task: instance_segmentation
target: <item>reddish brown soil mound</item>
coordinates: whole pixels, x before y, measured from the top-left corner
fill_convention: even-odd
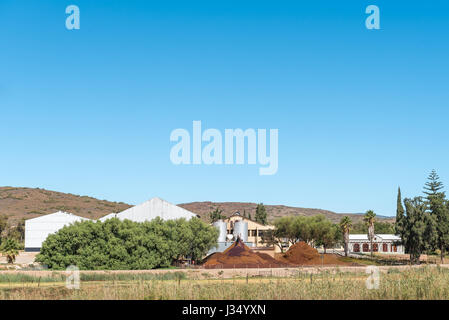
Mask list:
[[[333,254],[326,254],[322,255],[314,248],[313,248],[304,242],[298,242],[290,247],[288,251],[284,254],[279,257],[279,260],[288,263],[296,265],[353,265],[347,262],[341,261],[337,255]]]
[[[222,253],[214,253],[204,262],[203,266],[207,268],[246,268],[257,267],[261,268],[268,267],[284,267],[290,264],[288,261],[279,261],[267,254],[263,253],[254,252],[239,239]]]
[[[301,242],[296,243],[290,247],[288,251],[284,254],[283,258],[284,258],[292,263],[299,264],[305,264],[316,259],[320,259],[320,255],[317,250],[313,248],[306,243],[301,241]]]

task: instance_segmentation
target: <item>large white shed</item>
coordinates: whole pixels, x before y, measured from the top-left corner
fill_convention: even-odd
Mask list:
[[[175,205],[168,202],[162,199],[155,197],[141,204],[137,205],[117,214],[116,217],[122,220],[128,219],[135,222],[140,222],[149,221],[157,217],[159,217],[164,220],[172,220],[182,218],[189,220],[194,217],[197,217],[197,215],[187,210]]]
[[[25,251],[40,251],[43,242],[44,242],[48,235],[56,232],[60,229],[75,222],[79,221],[90,220],[90,219],[74,215],[73,214],[60,211],[55,213],[45,215],[40,217],[29,219],[25,221]]]
[[[98,219],[98,220],[102,222],[109,219],[114,218],[117,216],[117,213],[111,213],[109,214],[108,214]]]

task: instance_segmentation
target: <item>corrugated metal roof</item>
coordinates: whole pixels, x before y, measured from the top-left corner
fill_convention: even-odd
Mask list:
[[[103,222],[104,221],[108,219],[113,218],[117,216],[117,213],[112,213],[108,214],[98,219],[99,220]]]
[[[65,212],[61,211],[58,211],[58,212],[47,214],[37,217],[25,220],[27,221],[25,222],[30,222],[34,223],[35,222],[56,221],[70,221],[77,220],[75,221],[82,220],[91,220],[91,219],[75,215],[75,214]]]
[[[375,234],[375,238],[379,238],[379,240],[390,240],[397,241],[402,239],[398,236],[393,234]],[[368,235],[366,234],[350,234],[349,236],[349,240],[353,240],[368,241]]]
[[[162,199],[155,197],[141,204],[137,205],[117,214],[117,218],[121,220],[128,219],[137,222],[149,221],[157,217],[159,217],[165,220],[172,220],[182,218],[189,220],[197,215],[187,210],[170,203]]]

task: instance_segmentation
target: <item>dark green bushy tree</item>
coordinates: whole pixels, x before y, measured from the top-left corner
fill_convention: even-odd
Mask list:
[[[267,224],[267,215],[265,206],[261,203],[257,205],[256,209],[255,220],[260,223],[264,225]]]
[[[440,194],[432,195],[428,196],[428,206],[429,210],[428,217],[428,226],[426,230],[431,244],[435,248],[440,249],[440,255],[441,263],[444,263],[444,255],[446,250],[449,245],[449,210],[448,203],[444,196],[441,192]]]
[[[218,236],[218,230],[195,218],[188,221],[182,219],[171,221],[164,221],[158,218],[148,222],[139,223],[128,220],[122,221],[114,217],[104,222],[82,221],[63,228],[54,234],[49,235],[42,245],[40,254],[36,257],[36,261],[46,265],[50,268],[57,269],[63,269],[72,264],[76,265],[81,269],[103,269],[107,270],[140,269],[150,269],[170,266],[175,260],[183,256],[191,256],[195,259],[201,259],[216,243]]]
[[[221,213],[224,211],[218,208],[214,208],[216,209],[212,211],[209,214],[209,218],[211,223],[213,223],[221,219],[225,219],[225,216]]]
[[[323,246],[324,252],[326,254],[326,249],[331,247],[338,243],[340,239],[341,234],[337,225],[333,223],[322,215],[317,216],[313,218],[315,218],[311,225],[312,229],[315,246]]]
[[[418,265],[420,256],[427,247],[426,230],[426,212],[427,206],[421,197],[416,197],[413,199],[404,199],[405,209],[405,215],[403,219],[403,229],[400,235],[406,251],[410,254],[410,262]]]
[[[194,260],[201,260],[206,253],[213,247],[217,245],[218,233],[219,233],[218,229],[206,225],[198,219],[191,219],[187,224],[188,233],[190,237],[184,237],[181,241],[188,242],[189,246],[188,246],[186,251],[182,252],[182,255],[186,256],[190,256]]]
[[[394,234],[395,232],[395,226],[394,224],[389,222],[375,221],[374,223],[374,227],[376,234]],[[367,234],[368,230],[368,226],[366,223],[362,222],[358,222],[353,224],[353,228],[350,230],[350,234]]]
[[[400,188],[398,191],[397,208],[395,230],[396,234],[400,235],[405,246],[406,252],[410,254],[410,259],[412,263],[418,263],[420,255],[427,250],[427,252],[434,252],[437,248],[440,252],[441,263],[444,263],[444,256],[448,249],[449,245],[449,204],[442,190],[444,186],[435,170],[432,170],[428,177],[428,181],[425,184],[423,190],[425,197],[416,197],[413,199],[405,199],[404,202],[406,208],[404,216],[404,209],[401,202],[401,197]]]
[[[300,241],[303,241],[308,243],[312,242],[316,245],[323,245],[324,249],[328,248],[341,241],[342,236],[337,226],[327,219],[322,215],[308,217],[302,216],[287,216],[279,218],[274,221],[274,230],[267,230],[262,237],[262,243],[272,245],[277,245],[283,253],[284,249],[284,242],[288,242],[290,244],[294,244]]]

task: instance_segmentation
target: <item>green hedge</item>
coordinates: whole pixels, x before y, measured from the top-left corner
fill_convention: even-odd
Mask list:
[[[139,223],[128,220],[121,221],[115,217],[104,222],[96,221],[83,221],[64,227],[54,234],[49,235],[42,245],[41,252],[37,255],[36,260],[52,269],[64,269],[70,265],[76,265],[79,269],[90,270],[127,270],[148,269],[168,267],[177,259],[183,256],[190,256],[196,261],[200,260],[217,243],[218,229],[208,225],[196,218],[187,221],[183,219],[164,221],[160,217],[148,222]]]

